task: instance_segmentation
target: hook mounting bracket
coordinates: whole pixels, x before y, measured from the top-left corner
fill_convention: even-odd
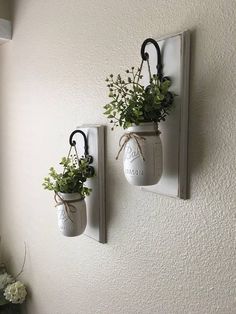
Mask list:
[[[163,64],[163,73],[164,77],[160,79],[164,80],[167,75],[172,80],[171,91],[175,93],[174,107],[171,113],[165,122],[160,122],[159,127],[161,133],[160,137],[162,141],[163,157],[163,172],[160,181],[155,185],[141,187],[142,190],[184,199],[188,198],[188,176],[187,172],[188,148],[188,113],[189,91],[189,78],[190,56],[190,33],[187,29],[186,31],[164,37],[156,41],[149,38],[144,41],[141,50],[142,59],[148,54],[151,71],[155,71],[156,63],[156,52],[158,56],[157,64],[162,68]],[[143,78],[145,87],[149,85],[149,74],[145,72]]]
[[[85,198],[86,205],[87,209],[87,226],[84,233],[86,235],[101,243],[106,243],[106,236],[105,213],[105,176],[104,153],[104,126],[98,125],[82,125],[72,132],[70,136],[69,141],[70,145],[75,146],[79,153],[84,150],[84,154],[87,158],[91,158],[92,167],[95,172],[95,176],[87,179],[86,184],[87,187],[92,189],[91,194]],[[83,135],[84,142],[77,140],[79,134]]]

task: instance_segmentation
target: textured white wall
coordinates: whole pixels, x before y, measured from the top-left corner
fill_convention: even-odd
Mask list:
[[[26,282],[30,290],[27,306],[28,314],[118,314],[122,313],[195,314],[236,314],[235,267],[236,151],[236,117],[235,56],[236,25],[235,16],[236,2],[232,0],[192,0],[106,1],[20,0],[13,4],[14,30],[13,41],[0,47],[0,124],[1,164],[0,172],[1,228],[6,258],[10,259],[12,270],[16,271],[20,268],[23,252],[23,241],[27,242],[27,261],[22,279]],[[67,151],[68,134],[80,123],[108,123],[102,114],[102,106],[106,101],[106,89],[104,79],[110,72],[117,73],[129,66],[139,64],[139,46],[146,37],[157,37],[187,28],[192,29],[190,129],[189,150],[191,199],[186,202],[144,192],[127,184],[122,174],[121,162],[114,159],[122,130],[107,133],[107,178],[108,244],[102,245],[84,236],[69,239],[60,235],[56,225],[56,217],[52,195],[42,189],[41,183],[50,165],[55,164]]]

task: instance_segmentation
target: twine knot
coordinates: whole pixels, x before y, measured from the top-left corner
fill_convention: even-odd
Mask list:
[[[140,134],[134,133],[136,132],[131,132],[123,134],[120,139],[119,142],[120,149],[119,150],[116,157],[116,161],[118,159],[121,152],[126,146],[129,140],[132,139],[136,142],[139,152],[142,157],[143,161],[145,161],[145,160],[141,145],[141,141],[143,141],[147,139],[143,136],[149,136],[154,135],[158,136],[162,133],[158,130],[158,126],[155,122],[154,127],[154,131],[152,132],[145,131],[141,132],[137,132]],[[123,139],[123,144],[122,142]]]
[[[134,132],[129,132],[131,133],[126,133],[122,135],[119,141],[119,144],[120,148],[117,154],[116,159],[116,160],[118,159],[121,152],[126,146],[129,140],[131,139],[135,140],[136,143],[139,150],[141,157],[142,155],[143,160],[145,160],[142,150],[140,142],[146,140],[146,138],[142,136],[141,136]],[[123,144],[122,142],[123,139]]]
[[[70,216],[69,213],[75,213],[77,209],[75,205],[72,204],[78,202],[79,202],[83,200],[84,199],[83,197],[72,200],[65,200],[57,193],[55,193],[54,198],[56,203],[55,207],[62,205],[64,205],[65,209],[66,212],[69,219],[70,219],[72,223],[73,221]]]

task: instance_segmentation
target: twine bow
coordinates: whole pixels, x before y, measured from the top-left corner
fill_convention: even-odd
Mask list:
[[[71,213],[75,213],[76,211],[76,206],[72,204],[81,201],[85,198],[82,197],[77,199],[71,200],[65,200],[57,193],[55,193],[54,198],[56,203],[55,207],[62,205],[64,205],[65,209],[66,212],[69,219],[70,219],[72,223],[73,221],[69,215],[69,211]],[[58,197],[59,199],[59,200],[57,199]]]
[[[129,132],[131,133],[126,133],[122,135],[119,141],[119,144],[120,148],[117,154],[116,159],[116,160],[118,159],[121,152],[126,146],[129,140],[131,139],[135,140],[136,143],[140,153],[144,161],[145,161],[145,159],[142,150],[141,146],[140,141],[146,140],[145,137],[143,137],[134,132]],[[124,138],[124,140],[122,144],[121,143]]]

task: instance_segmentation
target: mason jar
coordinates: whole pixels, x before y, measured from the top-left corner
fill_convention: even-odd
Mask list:
[[[162,145],[161,140],[159,134],[161,133],[157,130],[157,126],[153,123],[141,123],[143,124],[133,126],[128,128],[126,133],[129,139],[126,144],[124,149],[123,164],[124,170],[124,174],[128,182],[133,185],[140,186],[155,185],[160,179],[162,174],[163,166],[163,158]]]
[[[86,227],[87,223],[86,204],[84,198],[78,193],[58,193],[59,196],[63,201],[67,202],[67,206],[64,204],[57,198],[57,200],[59,203],[57,206],[57,211],[58,225],[59,229],[64,236],[72,237],[77,236],[83,233]]]

